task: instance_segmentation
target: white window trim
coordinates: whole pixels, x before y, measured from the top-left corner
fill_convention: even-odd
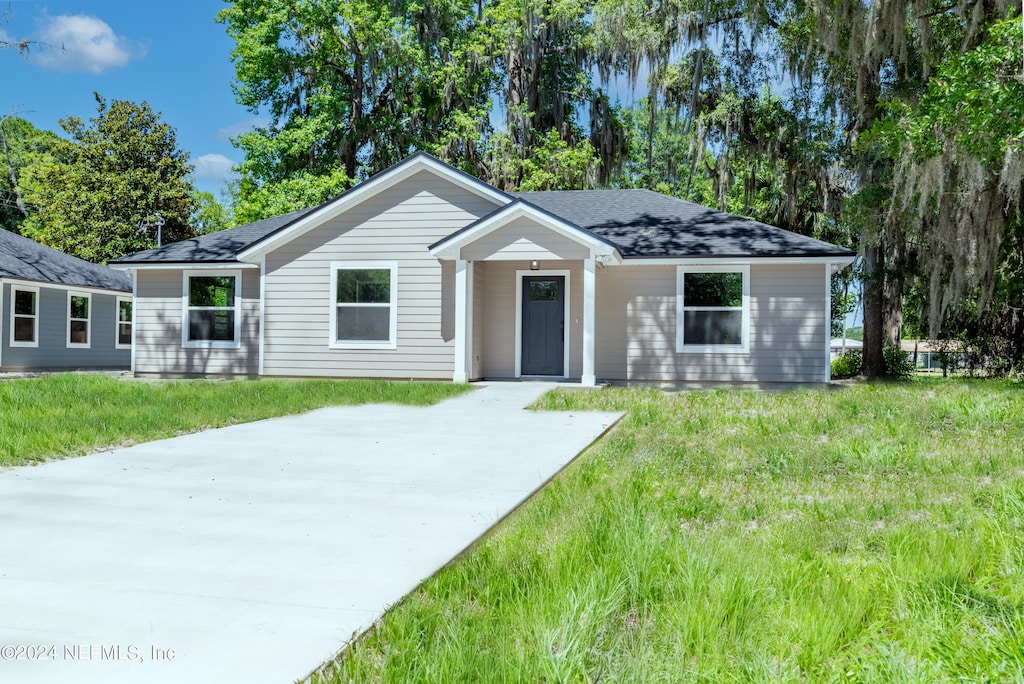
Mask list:
[[[515,361],[514,372],[517,379],[523,377],[521,370],[522,360],[522,305],[523,278],[530,276],[560,276],[564,277],[565,288],[563,305],[564,327],[563,371],[562,375],[540,376],[536,377],[569,379],[569,372],[571,345],[570,338],[571,324],[570,287],[571,271],[567,269],[543,269],[539,270],[516,270],[515,338]]]
[[[121,304],[125,302],[132,305],[132,319],[129,324],[131,327],[132,339],[134,339],[134,304],[133,297],[121,296],[117,296],[115,302],[115,335],[114,340],[116,349],[132,349],[132,343],[124,344],[120,343],[120,328],[121,322],[119,317]]]
[[[93,317],[92,296],[90,292],[67,290],[67,314],[66,319],[67,323],[65,340],[67,348],[87,349],[91,348],[92,337],[91,326]],[[71,342],[71,325],[72,321],[71,312],[71,308],[72,298],[87,298],[87,311],[88,315],[86,319],[74,319],[78,321],[85,320],[86,324],[86,337],[87,341],[84,343],[75,343]]]
[[[344,350],[374,349],[383,350],[397,350],[398,265],[398,261],[335,261],[330,263],[330,287],[328,295],[329,311],[328,345],[329,349]],[[390,302],[389,338],[387,341],[343,340],[336,339],[337,323],[337,275],[339,270],[381,270],[388,269],[391,275]],[[383,307],[378,304],[345,304],[349,306]]]
[[[750,353],[750,265],[679,265],[677,269],[676,308],[676,353],[716,353]],[[740,345],[686,345],[684,338],[684,310],[729,311],[735,310],[735,307],[684,307],[684,274],[689,273],[738,273],[742,273],[741,341]]]
[[[38,348],[39,344],[39,324],[41,304],[40,289],[34,286],[24,286],[11,284],[10,313],[10,347],[15,348]],[[29,291],[35,293],[34,342],[15,341],[15,293],[18,291]]]
[[[241,327],[241,301],[242,273],[239,269],[214,271],[209,269],[191,269],[182,272],[182,347],[192,349],[238,349],[241,345],[240,335]],[[236,278],[234,305],[234,339],[230,341],[198,340],[189,340],[189,281],[190,277],[232,277]],[[223,307],[191,307],[197,310],[207,310],[218,309]],[[133,307],[133,320],[135,314]]]

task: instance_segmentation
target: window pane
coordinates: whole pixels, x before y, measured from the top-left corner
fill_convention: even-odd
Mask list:
[[[189,306],[202,307],[233,307],[235,298],[235,276],[202,276],[189,278]]]
[[[388,341],[390,337],[390,307],[350,307],[341,305],[337,309],[337,340],[342,341],[352,340],[367,341]]]
[[[363,270],[339,269],[337,273],[337,303],[369,303],[390,304],[390,283],[391,271],[387,269],[367,269]]]
[[[684,311],[684,345],[738,345],[742,343],[742,311]]]
[[[14,316],[14,341],[19,342],[35,342],[35,318]]]
[[[72,296],[70,299],[70,318],[87,319],[89,316],[89,297]]]
[[[234,332],[235,315],[233,310],[203,310],[201,311],[189,311],[189,330],[188,339],[195,341],[235,341]]]
[[[132,322],[132,301],[121,301],[118,305],[118,321],[123,322]]]
[[[14,295],[15,299],[14,309],[15,314],[33,316],[37,313],[35,304],[36,298],[36,293],[31,291],[16,290]]]
[[[742,306],[742,273],[684,273],[684,306],[689,307],[738,307]]]
[[[531,281],[529,284],[529,297],[531,301],[558,301],[558,293],[559,289],[557,281]]]
[[[88,321],[78,321],[72,320],[70,323],[70,335],[69,340],[71,343],[82,344],[88,343]]]
[[[118,326],[118,345],[130,345],[132,340],[132,327],[130,323],[120,323]]]

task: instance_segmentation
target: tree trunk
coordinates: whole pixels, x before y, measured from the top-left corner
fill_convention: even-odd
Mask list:
[[[883,351],[883,308],[884,271],[883,254],[879,245],[871,245],[871,240],[877,240],[876,236],[864,235],[864,307],[862,365],[862,375],[870,379],[885,377],[886,373]]]

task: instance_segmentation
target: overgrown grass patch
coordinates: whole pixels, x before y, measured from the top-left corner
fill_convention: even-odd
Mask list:
[[[428,405],[465,392],[469,387],[443,383],[394,382],[371,380],[269,380],[142,382],[97,375],[68,373],[0,382],[0,466],[22,465],[51,458],[83,454],[104,447],[147,441],[199,430],[302,412],[326,406],[383,403]]]
[[[390,611],[378,627],[353,643],[325,681],[632,681],[1007,681],[1024,679],[1024,387],[1012,383],[928,380],[896,385],[856,385],[843,390],[773,393],[706,391],[672,394],[626,388],[594,392],[558,391],[544,397],[539,408],[551,410],[625,410],[630,414],[615,430],[480,544]]]

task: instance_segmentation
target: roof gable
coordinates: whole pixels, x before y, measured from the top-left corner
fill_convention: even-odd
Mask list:
[[[4,229],[0,229],[0,276],[44,283],[105,289],[126,292],[133,290],[130,276],[105,266],[91,263],[43,245]]]

